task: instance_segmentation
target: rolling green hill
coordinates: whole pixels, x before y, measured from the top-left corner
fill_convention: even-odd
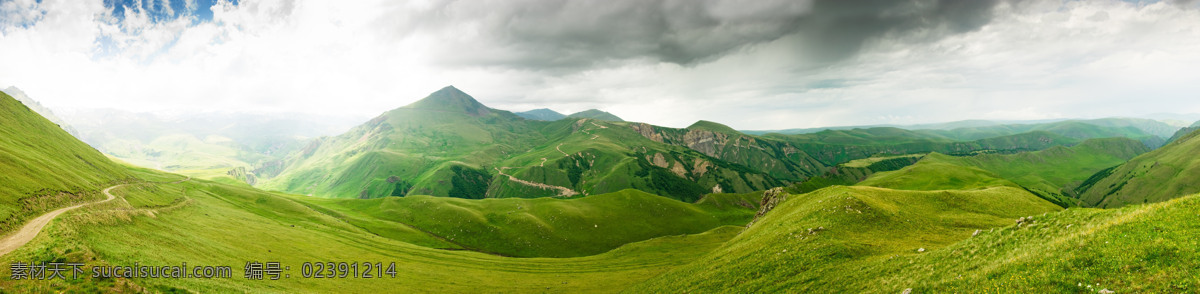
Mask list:
[[[877,173],[859,184],[863,185],[908,190],[937,190],[974,189],[991,186],[1019,186],[1047,200],[1064,207],[1082,205],[1075,198],[1074,189],[1093,174],[1149,151],[1143,144],[1128,138],[1109,138],[1105,139],[1092,139],[1071,147],[1055,146],[1045,150],[1010,154],[983,154],[971,156],[951,156],[935,153],[926,156],[914,165],[892,172]]]
[[[977,230],[985,231],[1011,225],[1016,218],[1053,212],[1062,209],[1019,188],[994,187],[970,191],[908,191],[869,187],[836,186],[801,195],[793,195],[735,238],[697,260],[628,289],[633,292],[714,292],[729,291],[762,293],[775,292],[898,292],[911,285],[904,277],[896,278],[891,272],[875,270],[879,265],[945,250],[968,238]],[[919,270],[930,271],[929,266]]]
[[[668,235],[697,234],[725,225],[744,225],[754,214],[761,195],[716,194],[708,196],[707,201],[694,205],[635,190],[623,191],[567,200],[549,198],[527,199],[514,198],[474,200],[427,196],[393,197],[367,200],[347,199],[295,199],[304,203],[312,203],[314,208],[385,237],[407,242],[409,233],[391,238],[386,227],[399,224],[438,236],[448,242],[436,248],[465,249],[508,256],[527,257],[572,257],[599,254],[629,243]]]
[[[938,153],[932,153],[927,155],[915,164],[893,171],[876,173],[856,185],[861,186],[868,186],[901,190],[929,191],[948,190],[973,190],[991,187],[1021,187],[1015,183],[1005,179],[994,173],[980,168],[958,164],[956,158]]]
[[[576,118],[574,119],[582,118],[602,120],[607,121],[621,122],[625,121],[615,115],[607,112],[595,109],[591,109],[583,111],[578,112],[565,116],[568,118]]]
[[[0,259],[4,262],[83,262],[88,266],[179,265],[225,265],[234,268],[230,278],[203,279],[107,278],[71,280],[0,280],[0,287],[14,292],[235,292],[276,293],[364,291],[372,292],[532,292],[614,292],[685,263],[711,250],[741,231],[737,227],[719,226],[719,222],[744,223],[749,207],[716,207],[755,200],[753,195],[729,195],[694,205],[635,192],[599,197],[595,200],[515,199],[469,200],[431,197],[331,200],[281,194],[199,180],[177,183],[144,183],[119,187],[112,192],[126,201],[112,201],[67,212],[27,245]],[[464,223],[463,229],[477,228],[537,232],[542,225],[561,236],[577,236],[568,240],[538,241],[571,251],[570,245],[603,252],[595,255],[569,258],[513,258],[465,250],[444,250],[425,247],[454,248],[448,237],[427,233],[390,220],[404,218],[387,213],[408,208],[396,206],[423,203],[409,211],[422,217],[431,214],[417,208],[435,208],[444,218],[422,220],[446,228],[456,228],[452,216],[499,217],[513,211],[512,222],[492,222],[476,228]],[[301,278],[304,262],[396,262],[395,278]],[[290,268],[280,280],[251,280],[243,277],[245,263],[276,261]],[[625,233],[626,220],[659,218],[658,227],[647,226]],[[139,174],[149,180],[180,179],[143,170]],[[605,243],[608,248],[586,242],[624,238],[628,244]],[[664,223],[677,217],[698,223]],[[518,219],[533,221],[533,227],[522,226]],[[471,236],[458,231],[459,242]],[[493,244],[497,246],[517,247],[523,244]],[[684,235],[680,228],[696,234]],[[613,235],[594,234],[597,230]]]
[[[125,170],[94,149],[73,137],[57,125],[42,117],[7,94],[0,93],[0,167],[0,230],[9,231],[35,214],[72,204],[103,198],[98,191],[113,183],[125,180],[130,176]]]
[[[1086,206],[1101,207],[1119,207],[1124,205],[1163,201],[1181,196],[1200,192],[1200,157],[1196,156],[1200,150],[1200,131],[1193,131],[1171,143],[1153,151],[1141,155],[1113,168],[1096,173],[1079,187],[1079,198]]]
[[[905,155],[882,155],[859,159],[837,165],[821,176],[811,177],[786,189],[788,193],[797,194],[809,193],[830,186],[839,185],[847,186],[856,184],[879,172],[894,171],[915,164],[927,154],[907,154]]]
[[[1105,139],[1091,139],[1071,147],[1056,146],[1045,150],[1012,154],[987,154],[965,157],[946,158],[951,162],[961,165],[976,167],[992,172],[1002,178],[1009,180],[1050,201],[1065,207],[1081,205],[1075,199],[1074,189],[1094,173],[1122,163],[1134,157],[1150,151],[1145,145],[1131,139],[1123,138],[1107,138]]]

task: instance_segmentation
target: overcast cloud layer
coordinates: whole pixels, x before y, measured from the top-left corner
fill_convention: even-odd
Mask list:
[[[892,0],[830,1],[721,0],[491,1],[185,1],[181,0],[67,1],[0,0],[0,88],[13,84],[50,107],[109,107],[143,111],[209,110],[291,112],[370,116],[410,103],[446,85],[455,85],[491,107],[519,111],[546,107],[566,113],[595,107],[631,120],[680,127],[701,119],[718,121],[740,129],[777,129],[840,125],[925,123],[967,119],[1035,119],[1077,117],[1132,116],[1161,112],[1200,113],[1200,10],[1195,1],[896,1]]]

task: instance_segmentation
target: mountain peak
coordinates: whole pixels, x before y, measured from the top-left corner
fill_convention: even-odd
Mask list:
[[[591,109],[579,112],[566,116],[569,118],[585,118],[620,122],[625,121],[620,118],[610,113],[596,109]]]
[[[418,101],[417,101],[402,108],[446,112],[460,112],[475,116],[480,116],[490,114],[490,109],[476,100],[471,96],[452,86],[447,86],[437,91]]]

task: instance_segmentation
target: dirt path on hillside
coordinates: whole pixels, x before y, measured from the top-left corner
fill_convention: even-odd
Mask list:
[[[114,189],[128,184],[121,184],[108,187],[102,191],[106,199],[98,201],[80,204],[55,210],[37,217],[27,223],[17,231],[7,236],[0,240],[0,256],[6,255],[26,244],[39,234],[44,227],[52,220],[63,213],[81,207],[89,205],[107,202],[117,198],[109,192]],[[182,180],[171,183],[179,183],[192,179],[189,177]]]
[[[564,143],[560,143],[560,144],[556,146],[556,150],[564,155],[564,157],[568,157],[571,156],[567,153],[561,150],[560,148]]]
[[[554,197],[568,197],[580,194],[579,193],[567,187],[558,186],[545,184],[522,180],[515,177],[511,175],[504,173],[504,169],[496,168],[497,172],[501,175],[506,176],[511,181],[528,186],[544,189],[551,189],[559,191],[559,195]]]
[[[519,179],[511,175],[504,172],[504,170],[513,168],[515,167],[495,167],[499,175],[506,176],[509,180],[524,185],[544,189],[558,190],[559,194],[553,197],[568,197],[581,194],[580,193],[570,188],[566,187],[528,181]],[[569,157],[570,155],[559,148],[566,143],[561,143],[555,147],[557,151],[561,153],[565,157]],[[547,158],[541,158],[541,162],[539,163],[539,167],[544,167],[544,164],[547,160]]]

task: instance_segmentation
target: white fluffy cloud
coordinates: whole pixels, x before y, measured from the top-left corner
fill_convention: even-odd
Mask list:
[[[517,5],[512,2],[466,1],[243,1],[235,5],[222,0],[212,7],[212,20],[195,20],[193,15],[159,21],[143,12],[127,10],[119,20],[99,1],[0,2],[0,87],[13,84],[51,107],[109,107],[145,111],[193,109],[373,115],[408,103],[451,83],[494,108],[518,110],[546,107],[562,111],[602,108],[630,120],[682,127],[702,118],[744,129],[772,129],[859,124],[932,122],[965,119],[1030,119],[1072,117],[1128,116],[1159,112],[1200,112],[1200,83],[1191,72],[1200,64],[1200,13],[1193,4],[1108,1],[1006,1],[979,12],[979,20],[928,21],[959,14],[913,13],[911,18],[884,18],[881,24],[901,24],[906,29],[875,29],[842,47],[812,45],[842,28],[837,19],[812,16],[826,8],[821,1],[775,11],[750,7],[741,12],[720,8],[729,1],[709,1],[706,12],[671,8],[688,2],[664,1],[658,13],[641,12],[618,32],[597,28],[622,19],[591,19],[585,36],[572,36],[569,30],[538,30],[529,19],[572,24],[564,15],[588,9],[537,9],[542,2],[517,1],[526,6],[487,10],[487,5]],[[757,23],[745,14],[772,12],[773,22]],[[672,36],[657,44],[645,44],[657,34]],[[700,46],[683,52],[670,46]],[[851,50],[840,56],[821,51]],[[635,9],[640,2],[621,3]],[[675,13],[695,15],[663,17]]]

